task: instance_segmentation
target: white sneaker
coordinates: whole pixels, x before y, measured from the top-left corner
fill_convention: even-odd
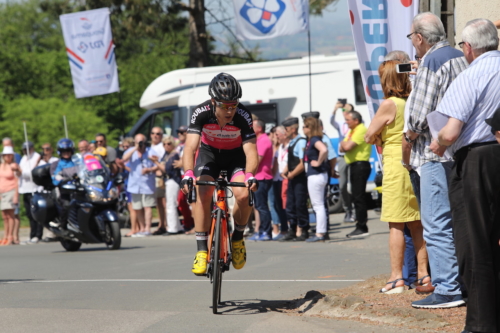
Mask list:
[[[39,238],[38,237],[34,237],[28,241],[27,244],[34,245],[32,244],[37,244],[39,242]]]

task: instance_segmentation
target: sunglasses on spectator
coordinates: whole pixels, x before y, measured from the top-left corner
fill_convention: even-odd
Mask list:
[[[95,140],[96,143],[104,143],[104,140]]]
[[[130,147],[131,146],[125,145],[123,145],[123,149],[129,149]]]
[[[60,153],[67,153],[67,152],[71,153],[73,151],[70,149],[62,149],[61,148]]]
[[[463,40],[462,42],[458,43],[458,46],[462,49],[465,43]]]
[[[177,134],[184,134],[187,132],[185,131],[177,131]]]
[[[43,150],[51,150],[51,147],[42,147]]]
[[[169,146],[173,144],[170,142],[166,142],[168,143],[164,143],[164,145],[169,145]]]
[[[239,102],[238,100],[232,103],[227,103],[216,101],[215,102],[216,106],[225,111],[225,110],[229,110],[232,111],[236,110],[237,106]]]
[[[161,135],[164,133],[158,132],[151,132],[151,135]]]

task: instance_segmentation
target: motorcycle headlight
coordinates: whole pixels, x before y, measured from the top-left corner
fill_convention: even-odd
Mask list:
[[[108,200],[112,200],[117,199],[119,195],[118,191],[116,187],[112,187],[108,192]]]
[[[90,201],[93,202],[100,202],[104,199],[103,198],[102,192],[101,192],[94,190],[88,190],[87,195]]]

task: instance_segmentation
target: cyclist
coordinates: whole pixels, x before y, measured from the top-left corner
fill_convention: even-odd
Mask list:
[[[184,193],[188,192],[187,180],[192,178],[195,185],[196,179],[206,181],[213,181],[218,178],[221,170],[226,170],[229,180],[233,182],[244,182],[253,192],[258,188],[254,177],[258,164],[258,156],[256,146],[256,137],[252,125],[252,115],[239,101],[242,95],[242,90],[240,85],[234,77],[226,73],[220,73],[212,79],[208,91],[211,98],[198,106],[193,113],[187,133],[183,156],[184,176],[181,185]],[[211,200],[214,189],[212,186],[199,186],[197,190],[197,201],[193,208],[197,246],[198,250],[193,263],[192,272],[196,275],[204,275],[207,269],[208,233],[211,223]],[[234,269],[241,269],[246,263],[246,252],[243,234],[252,208],[248,205],[248,190],[244,188],[232,187],[236,202],[233,209],[233,216],[235,227],[232,238],[232,261]],[[196,166],[194,162],[197,149]]]

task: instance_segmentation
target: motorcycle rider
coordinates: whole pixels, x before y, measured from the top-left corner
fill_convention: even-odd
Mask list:
[[[53,184],[59,189],[56,192],[56,203],[59,214],[60,223],[58,225],[60,229],[67,229],[68,217],[70,207],[71,197],[70,193],[60,190],[61,186],[69,181],[71,181],[74,175],[78,173],[78,169],[75,165],[71,158],[74,153],[74,142],[67,138],[61,138],[57,144],[57,150],[60,157],[59,161],[52,164],[50,168],[50,172]]]

